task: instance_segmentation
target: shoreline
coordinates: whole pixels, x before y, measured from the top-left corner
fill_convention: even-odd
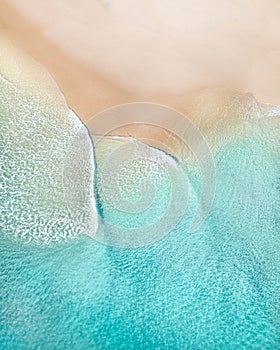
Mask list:
[[[126,89],[122,86],[120,81],[109,80],[94,64],[89,67],[83,62],[67,52],[44,35],[44,26],[36,23],[25,14],[20,13],[18,9],[3,0],[0,5],[0,28],[4,29],[8,35],[15,39],[33,58],[44,66],[52,76],[65,96],[70,108],[74,110],[85,123],[90,118],[94,115],[106,109],[116,105],[132,102],[150,102],[157,103],[169,106],[187,115],[191,112],[193,107],[196,103],[201,91],[213,87],[206,84],[200,87],[188,88],[184,91],[171,93],[156,92],[151,94],[147,94],[131,89]],[[231,84],[230,88],[241,90],[239,85]]]

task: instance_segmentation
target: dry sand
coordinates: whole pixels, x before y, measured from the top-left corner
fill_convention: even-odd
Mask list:
[[[85,120],[97,112],[116,104],[133,101],[152,101],[167,104],[187,113],[194,98],[202,88],[220,85],[252,92],[262,101],[280,104],[280,2],[273,0],[241,0],[233,2],[219,0],[203,1],[186,1],[182,0],[157,2],[153,0],[132,1],[126,0],[120,1],[108,0],[90,1],[86,0],[70,1],[7,0],[0,2],[0,27],[15,38],[31,55],[45,66],[53,76],[64,93],[70,106]]]

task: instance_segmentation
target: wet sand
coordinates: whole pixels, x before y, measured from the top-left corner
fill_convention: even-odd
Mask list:
[[[129,100],[131,98],[129,93],[124,91],[78,62],[70,56],[66,54],[45,38],[39,27],[27,20],[18,12],[3,2],[0,2],[0,25],[5,31],[7,35],[16,41],[30,54],[48,70],[55,80],[64,94],[69,104],[79,115],[83,120],[87,120],[91,115],[103,109],[120,102]]]
[[[176,5],[158,5],[152,1],[149,6],[147,1],[140,2],[133,8],[125,1],[120,4],[110,1],[94,1],[89,5],[84,1],[70,4],[66,1],[43,3],[31,0],[25,2],[12,0],[0,2],[0,26],[36,59],[45,66],[54,78],[65,95],[69,104],[84,121],[104,109],[117,104],[134,101],[149,101],[163,103],[187,113],[201,90],[207,87],[224,86],[252,92],[261,101],[280,104],[280,52],[278,43],[280,42],[280,6],[274,1],[265,2],[261,1],[253,2],[243,1],[238,5],[227,5],[216,1],[195,5],[193,9],[188,9],[181,0],[177,0]],[[212,19],[204,13],[210,9]],[[186,19],[190,21],[189,26],[185,25]]]

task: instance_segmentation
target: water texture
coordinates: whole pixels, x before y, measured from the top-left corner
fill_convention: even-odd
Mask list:
[[[93,177],[93,148],[89,146],[87,130],[65,104],[59,105],[50,97],[45,100],[33,92],[25,89],[0,76],[0,137],[1,157],[0,230],[1,234],[0,291],[0,347],[4,349],[201,349],[276,349],[280,347],[279,300],[280,281],[279,190],[279,119],[277,107],[259,104],[252,96],[233,92],[220,95],[220,90],[206,93],[197,109],[193,113],[193,119],[197,121],[213,152],[216,171],[216,196],[211,211],[197,232],[190,234],[188,229],[195,211],[201,186],[199,174],[195,167],[195,160],[187,148],[176,146],[172,155],[135,141],[133,144],[142,155],[152,154],[152,159],[161,159],[157,164],[147,160],[128,165],[120,178],[122,198],[135,204],[142,196],[135,190],[144,174],[151,174],[155,181],[155,203],[142,216],[136,212],[137,221],[130,222],[125,211],[120,215],[106,198],[106,186],[111,177],[105,181],[105,187],[98,180],[98,164],[102,163],[104,149],[96,149],[97,175],[95,184],[90,182]],[[92,205],[96,206],[102,219],[127,227],[147,225],[155,220],[155,214],[164,211],[170,188],[169,179],[159,168],[160,163],[168,162],[173,169],[181,168],[189,182],[188,207],[181,219],[168,234],[152,244],[137,248],[124,249],[101,244],[88,234]],[[94,188],[98,196],[96,205],[92,197]],[[120,141],[109,138],[104,141],[112,144]],[[81,151],[86,150],[81,158]]]

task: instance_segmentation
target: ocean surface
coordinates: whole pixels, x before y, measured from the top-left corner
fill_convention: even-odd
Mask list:
[[[122,229],[143,227],[158,219],[155,214],[162,214],[168,203],[169,177],[159,176],[160,170],[153,164],[135,161],[132,174],[130,167],[122,173],[123,194],[128,201],[137,202],[139,193],[135,189],[138,177],[150,175],[155,179],[155,203],[141,215],[137,210],[130,215],[124,210],[116,211],[106,198],[99,182],[94,180],[95,200],[90,200],[93,192],[81,192],[90,196],[83,202],[79,196],[81,187],[88,186],[94,169],[98,176],[98,164],[104,155],[104,151],[96,149],[97,168],[90,168],[87,156],[92,150],[87,146],[81,174],[65,161],[72,154],[66,141],[72,138],[78,128],[84,128],[78,120],[61,108],[48,110],[49,100],[44,101],[44,107],[39,110],[35,100],[10,86],[8,81],[1,81],[0,115],[1,119],[0,132],[1,161],[0,228],[1,235],[0,254],[0,349],[276,349],[280,348],[280,253],[279,206],[280,202],[279,119],[277,109],[264,105],[259,110],[263,115],[255,115],[255,109],[242,102],[237,109],[201,128],[212,150],[216,174],[216,187],[213,205],[205,220],[196,232],[190,234],[189,229],[195,209],[200,188],[199,175],[178,150],[172,155],[135,141],[140,154],[148,149],[152,156],[160,155],[161,162],[169,163],[173,169],[180,168],[181,184],[185,175],[188,182],[188,207],[171,231],[147,245],[124,248],[98,241],[98,233],[106,220]],[[98,227],[92,225],[89,208],[98,210]],[[10,107],[11,96],[17,96],[17,100],[26,102]],[[71,181],[65,183],[61,179],[72,175]],[[64,196],[65,189],[72,189],[69,195]],[[109,137],[108,142],[120,142]],[[178,209],[186,205],[178,202]],[[98,230],[91,235],[89,229]]]

